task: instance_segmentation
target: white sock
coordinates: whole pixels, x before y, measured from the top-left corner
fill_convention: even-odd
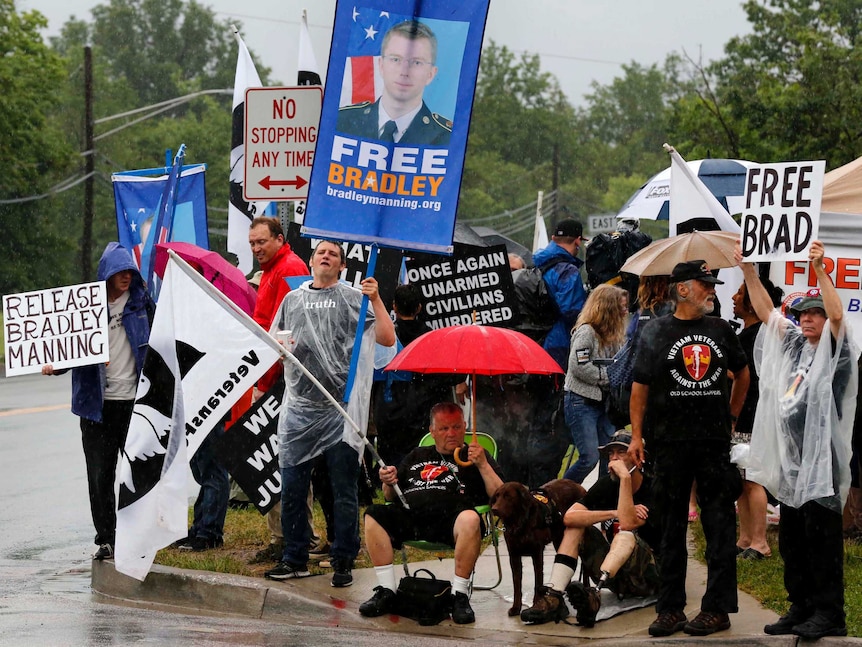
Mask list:
[[[395,579],[395,574],[394,563],[381,566],[375,566],[374,569],[378,580],[378,584],[394,592],[397,590]]]
[[[456,575],[454,575],[452,583],[452,589],[454,594],[459,592],[469,596],[469,579],[460,577]]]
[[[574,576],[575,570],[564,564],[555,561],[552,568],[549,586],[556,591],[563,592],[569,584]]]

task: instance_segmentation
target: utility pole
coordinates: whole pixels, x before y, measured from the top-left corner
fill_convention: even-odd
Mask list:
[[[84,185],[84,203],[83,224],[81,242],[81,282],[87,282],[92,280],[92,246],[94,211],[94,140],[93,95],[92,52],[90,45],[84,47],[84,71],[85,129],[84,145],[85,153],[85,169],[86,179]]]

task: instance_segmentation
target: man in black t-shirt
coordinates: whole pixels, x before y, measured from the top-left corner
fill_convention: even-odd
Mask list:
[[[377,617],[391,612],[394,606],[396,587],[392,547],[399,548],[405,540],[423,540],[447,544],[454,548],[455,572],[452,588],[454,594],[452,618],[458,625],[475,622],[475,615],[469,603],[469,579],[480,553],[482,532],[482,521],[474,506],[488,503],[490,497],[503,482],[497,462],[477,443],[469,444],[467,454],[472,464],[465,467],[456,462],[453,454],[463,448],[466,426],[461,408],[453,402],[443,402],[432,407],[430,431],[435,443],[434,447],[417,447],[405,457],[398,468],[387,466],[379,470],[384,496],[393,505],[372,505],[365,512],[365,542],[379,581],[372,598],[360,605],[360,613],[367,617]],[[405,508],[394,496],[397,483],[409,507]]]
[[[741,475],[729,459],[731,431],[742,408],[750,380],[747,359],[739,341],[727,322],[711,315],[715,305],[715,285],[723,283],[713,275],[703,259],[676,264],[670,277],[671,296],[675,303],[675,313],[650,321],[643,327],[637,348],[630,402],[632,441],[629,452],[638,466],[644,462],[644,443],[646,439],[655,480],[655,514],[661,529],[661,578],[656,609],[658,617],[648,629],[651,636],[668,636],[680,630],[693,635],[707,635],[730,628],[729,614],[738,611],[736,571],[735,501],[742,491]],[[686,538],[688,502],[695,479],[706,541],[707,585],[698,616],[689,621],[684,612],[686,601],[685,583],[688,558]],[[730,370],[734,377],[731,387],[727,376]]]
[[[640,471],[627,454],[632,435],[620,429],[600,451],[609,456],[608,473],[597,481],[582,500],[571,507],[564,516],[565,534],[555,557],[549,583],[541,589],[542,594],[531,607],[520,614],[523,621],[537,624],[564,619],[569,613],[563,598],[564,590],[577,614],[578,625],[593,627],[600,605],[600,591],[605,585],[620,596],[644,596],[654,594],[658,585],[658,574],[654,554],[659,539],[657,530],[651,520],[652,494],[651,480]],[[598,587],[589,588],[572,581],[579,555],[588,574],[598,581]],[[608,543],[607,536],[593,526],[600,523],[605,530],[616,529],[617,533],[609,532],[613,542]]]

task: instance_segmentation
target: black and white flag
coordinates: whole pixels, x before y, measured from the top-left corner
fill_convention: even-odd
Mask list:
[[[244,196],[244,157],[245,153],[244,126],[245,92],[248,87],[262,87],[261,81],[248,50],[239,33],[235,29],[235,35],[239,47],[233,95],[230,165],[230,183],[228,217],[228,231],[227,250],[237,256],[238,266],[246,275],[253,270],[253,259],[248,241],[249,226],[252,219],[263,214],[269,201],[247,201]]]
[[[157,551],[187,535],[188,462],[212,428],[280,357],[280,346],[257,324],[183,261],[172,255],[166,270],[126,442],[121,456],[115,554],[115,570],[143,581],[150,569]]]

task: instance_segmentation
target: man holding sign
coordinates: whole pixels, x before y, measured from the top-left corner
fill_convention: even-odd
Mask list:
[[[282,528],[284,539],[284,552],[278,565],[264,574],[269,579],[284,580],[308,576],[310,528],[306,517],[306,501],[315,459],[322,456],[327,466],[334,499],[334,535],[330,552],[334,573],[331,585],[342,588],[352,584],[352,566],[360,547],[357,486],[364,440],[309,379],[291,362],[285,366],[285,393],[278,426],[279,463],[282,477]],[[368,277],[361,282],[361,291],[339,282],[339,275],[346,265],[344,250],[337,242],[323,240],[314,249],[310,263],[313,279],[288,293],[275,315],[271,332],[285,338],[285,345],[334,398],[344,400],[352,351],[357,339],[360,308],[365,295],[374,309],[369,311],[361,335],[362,349],[347,412],[364,429],[367,424],[375,342],[389,348],[395,345],[394,325],[379,295],[376,278]]]
[[[91,511],[96,532],[95,542],[99,547],[93,557],[98,560],[113,558],[116,526],[116,510],[114,483],[119,452],[124,445],[135,400],[138,379],[142,368],[155,308],[140,274],[129,251],[114,241],[107,245],[98,265],[98,280],[106,281],[109,313],[108,330],[109,361],[104,364],[94,364],[72,368],[72,412],[79,416],[87,473]],[[58,374],[65,371],[55,371],[51,363],[42,367],[43,375]]]

